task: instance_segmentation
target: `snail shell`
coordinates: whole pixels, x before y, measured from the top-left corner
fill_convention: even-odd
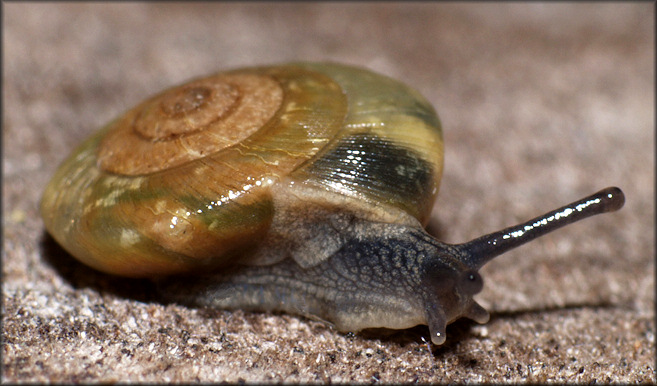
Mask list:
[[[362,216],[386,221],[426,222],[437,191],[442,169],[442,141],[438,118],[428,102],[398,81],[348,66],[303,64],[299,65],[241,69],[197,79],[147,99],[88,140],[65,161],[45,191],[41,209],[48,230],[72,255],[94,268],[110,273],[135,277],[147,277],[209,267],[226,266],[241,258],[242,251],[270,233],[276,210],[291,194],[302,195],[309,205],[345,205]],[[279,258],[268,256],[270,262]]]
[[[132,108],[82,144],[60,167],[44,192],[40,210],[48,231],[74,257],[98,270],[123,276],[156,278],[170,275],[193,274],[192,280],[175,277],[163,288],[180,300],[214,307],[285,311],[331,321],[338,329],[356,331],[369,327],[405,328],[428,323],[434,344],[445,342],[445,324],[463,316],[485,323],[489,314],[471,299],[484,285],[476,271],[492,257],[561,226],[593,214],[619,209],[624,198],[616,187],[531,221],[457,246],[438,242],[423,230],[437,194],[443,167],[443,144],[440,123],[433,107],[417,92],[393,79],[359,68],[335,64],[299,64],[239,69],[196,79],[163,92]],[[564,211],[576,204],[585,209],[567,217]]]

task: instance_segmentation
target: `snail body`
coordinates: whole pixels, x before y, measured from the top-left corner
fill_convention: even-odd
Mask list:
[[[443,165],[443,144],[440,122],[432,106],[417,92],[396,80],[359,68],[335,64],[300,63],[287,65],[239,69],[196,79],[163,92],[134,107],[83,143],[60,167],[46,189],[40,207],[46,228],[67,251],[84,263],[107,273],[133,277],[168,278],[163,288],[172,297],[183,302],[220,308],[283,311],[327,320],[344,332],[378,327],[400,329],[428,323],[434,344],[445,342],[445,325],[463,316],[485,324],[489,314],[471,298],[484,286],[477,270],[490,259],[547,232],[590,215],[619,209],[625,200],[620,189],[610,188],[523,224],[463,244],[449,245],[437,241],[424,230],[439,188]]]

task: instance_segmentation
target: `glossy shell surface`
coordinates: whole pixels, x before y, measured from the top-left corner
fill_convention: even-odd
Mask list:
[[[439,120],[432,106],[415,91],[393,79],[359,68],[339,64],[297,64],[239,69],[196,79],[158,94],[125,113],[83,143],[60,167],[46,189],[40,207],[47,229],[66,250],[86,264],[105,272],[134,277],[158,276],[239,263],[247,251],[257,248],[276,224],[277,211],[291,211],[285,218],[294,218],[293,206],[332,205],[335,210],[351,211],[355,216],[385,222],[408,222],[407,215],[419,224],[425,224],[438,191],[443,165],[443,144]]]

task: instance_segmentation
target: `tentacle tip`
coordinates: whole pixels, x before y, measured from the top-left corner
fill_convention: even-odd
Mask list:
[[[444,312],[438,306],[434,304],[427,308],[427,323],[430,331],[431,339],[432,343],[436,345],[442,345],[446,340],[446,329],[447,321]]]
[[[446,335],[445,331],[430,331],[431,335],[431,340],[433,344],[438,345],[442,345],[446,340]]]
[[[466,312],[464,316],[480,324],[485,324],[490,320],[490,316],[487,310],[486,310],[481,306],[477,303],[473,301],[470,307]]]
[[[600,192],[601,196],[606,199],[607,204],[606,204],[605,208],[607,212],[611,212],[616,211],[620,209],[624,206],[625,200],[625,196],[623,192],[620,188],[616,187],[608,187]]]

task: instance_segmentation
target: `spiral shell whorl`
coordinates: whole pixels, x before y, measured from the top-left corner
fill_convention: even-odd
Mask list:
[[[427,222],[438,191],[443,169],[443,146],[441,126],[437,115],[430,103],[416,91],[396,80],[361,68],[337,65],[305,64],[308,68],[323,72],[339,83],[348,98],[348,111],[343,127],[333,140],[333,144],[324,148],[313,161],[305,164],[295,174],[298,180],[354,198],[362,212],[375,211],[372,220],[380,220],[377,213],[387,206],[409,214],[423,224]]]
[[[283,91],[277,81],[269,76],[252,74],[219,74],[170,89],[149,99],[131,110],[116,121],[98,148],[99,165],[102,170],[123,175],[143,175],[174,167],[206,156],[241,142],[259,129],[272,118],[281,105],[283,98]]]

